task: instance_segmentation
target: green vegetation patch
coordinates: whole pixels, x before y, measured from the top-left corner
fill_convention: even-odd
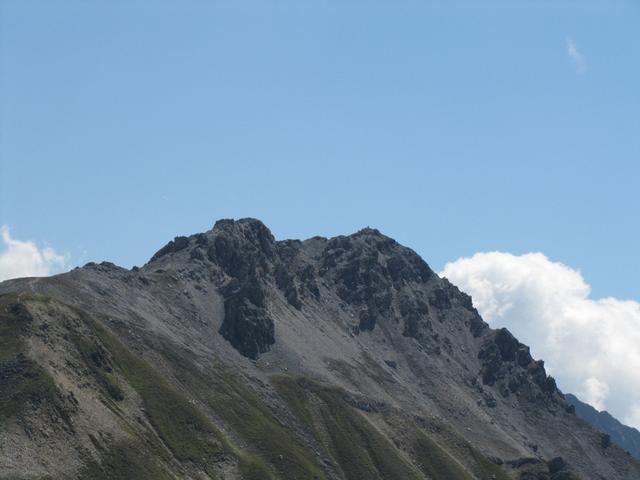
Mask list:
[[[20,353],[12,359],[0,362],[0,424],[24,410],[29,405],[37,407],[44,403],[48,403],[54,405],[58,405],[58,390],[49,374],[34,362],[26,358],[24,354]]]
[[[308,403],[314,385],[304,377],[301,377],[296,379],[284,376],[276,376],[271,379],[273,385],[292,411],[304,425],[312,431],[314,431],[314,426],[313,415],[308,407]]]
[[[33,319],[26,306],[16,295],[2,295],[0,299],[0,424],[5,422],[9,418],[19,414],[28,406],[38,407],[43,404],[47,404],[56,408],[65,422],[70,426],[69,419],[61,405],[59,392],[51,376],[41,367],[25,355],[26,346],[25,336],[29,334]]]
[[[273,476],[262,460],[253,455],[246,452],[239,452],[239,468],[241,475],[244,480],[269,480],[273,479]]]
[[[136,389],[142,400],[149,420],[160,437],[178,460],[192,462],[203,468],[208,474],[213,476],[213,467],[223,456],[231,450],[220,431],[192,404],[165,381],[148,363],[134,355],[118,340],[101,326],[94,322],[90,322],[95,332],[112,356],[113,364],[123,375],[132,387]]]
[[[208,375],[199,374],[197,368],[186,357],[186,351],[181,355],[176,347],[165,345],[164,353],[171,361],[171,365],[179,365],[181,369],[180,376],[184,381],[189,381],[194,390],[203,391],[210,408],[234,433],[243,443],[243,449],[235,448],[236,453],[240,461],[240,470],[245,480],[264,480],[272,477],[265,465],[269,464],[275,471],[275,478],[297,480],[318,480],[325,479],[324,473],[317,463],[313,453],[309,450],[294,431],[279,422],[268,407],[263,403],[253,391],[243,385],[229,372],[221,366],[209,369]]]
[[[402,458],[400,453],[387,438],[356,410],[344,401],[344,391],[334,388],[323,387],[306,379],[293,379],[286,377],[278,377],[272,380],[279,393],[299,419],[318,435],[321,428],[328,433],[328,449],[343,471],[348,480],[403,478],[408,480],[422,478],[412,465]],[[309,407],[309,400],[313,396],[320,400],[319,415],[314,418]],[[320,421],[324,425],[317,425]]]
[[[146,415],[158,436],[178,461],[192,463],[201,468],[212,478],[216,477],[216,465],[230,456],[237,458],[240,472],[244,480],[269,480],[274,477],[260,458],[233,445],[196,406],[194,401],[189,399],[170,384],[146,361],[131,351],[116,337],[103,326],[81,311],[72,309],[92,332],[86,336],[73,332],[70,337],[85,363],[102,388],[109,396],[107,403],[117,413],[119,406],[110,400],[122,400],[123,392],[117,382],[116,372],[123,377],[130,386],[134,388],[142,400]],[[126,448],[139,452],[145,452],[140,444],[127,444],[128,448],[118,444],[112,447],[99,462],[92,459],[86,466],[87,478],[109,478],[123,479],[170,478],[159,466],[151,467],[149,461],[130,455],[122,455]],[[155,452],[166,461],[170,460],[165,451],[158,443]],[[145,468],[150,468],[148,476],[142,476],[137,473]],[[179,366],[189,371],[196,367],[184,364]],[[210,389],[214,385],[205,385]]]
[[[17,295],[10,294],[0,296],[0,362],[3,362],[14,359],[18,354],[23,353],[25,348],[24,337],[29,333],[33,319],[24,303],[20,302]]]
[[[77,477],[81,479],[94,480],[173,480],[173,477],[167,473],[165,469],[146,456],[141,451],[135,444],[123,443],[119,443],[102,452],[101,462],[92,459],[87,462]]]
[[[113,400],[120,401],[124,399],[124,394],[117,381],[117,377],[113,373],[113,369],[108,354],[99,343],[90,341],[74,332],[70,339],[75,345],[87,366],[101,389],[105,393]]]
[[[311,480],[324,478],[324,474],[313,458],[311,454],[301,442],[294,431],[280,424],[271,413],[250,390],[236,383],[227,381],[225,388],[218,390],[214,403],[211,405],[248,445],[248,449],[266,460],[277,471],[279,478],[300,480],[307,479]]]
[[[433,440],[421,432],[418,432],[414,445],[414,450],[417,463],[423,473],[436,480],[454,479],[459,480],[473,480],[471,475],[464,470],[448,453]],[[497,479],[501,477],[494,477]]]
[[[481,480],[510,480],[511,478],[501,467],[492,462],[470,445],[467,445],[469,456],[469,458],[473,460],[473,465],[471,469],[476,477]]]

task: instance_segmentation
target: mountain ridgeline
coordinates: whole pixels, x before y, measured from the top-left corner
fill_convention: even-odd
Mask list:
[[[149,479],[470,480],[640,479],[640,463],[576,415],[540,361],[506,329],[493,330],[479,317],[470,297],[443,278],[439,278],[416,253],[369,227],[349,236],[276,241],[268,228],[256,219],[220,220],[208,232],[175,238],[157,252],[145,266],[128,270],[107,262],[91,264],[54,277],[10,280],[0,284],[0,479]]]
[[[636,429],[623,424],[606,411],[598,411],[593,407],[581,401],[575,396],[571,394],[565,394],[566,402],[575,409],[576,415],[589,423],[596,429],[609,436],[611,440],[626,450],[637,459],[640,459],[640,432]]]

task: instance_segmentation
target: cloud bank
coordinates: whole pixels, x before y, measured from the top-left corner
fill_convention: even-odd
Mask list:
[[[519,256],[500,252],[477,253],[477,254],[448,263],[440,274],[472,296],[474,305],[486,321],[493,327],[507,327],[523,342],[529,345],[534,356],[543,360],[563,391],[573,393],[600,410],[606,409],[623,422],[640,429],[640,302],[612,298],[592,299],[590,287],[579,272],[561,263],[551,261],[542,253],[531,253]]]
[[[0,229],[0,281],[14,278],[36,276],[46,276],[59,271],[65,268],[67,261],[66,257],[55,252],[54,248],[46,247],[41,249],[34,243],[30,241],[23,241],[12,238],[8,227],[3,225]]]

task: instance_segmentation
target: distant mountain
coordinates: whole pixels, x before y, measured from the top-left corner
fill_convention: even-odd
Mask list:
[[[640,432],[636,429],[623,424],[606,411],[599,411],[590,405],[581,401],[575,396],[571,394],[566,394],[565,396],[567,403],[575,408],[575,412],[577,416],[585,420],[597,429],[602,432],[609,435],[612,441],[616,443],[626,450],[636,458],[640,460]]]
[[[469,296],[435,273],[415,252],[369,227],[349,236],[278,241],[258,219],[219,220],[209,232],[174,238],[140,268],[125,269],[108,262],[90,264],[55,277],[18,279],[0,283],[0,480],[526,480],[640,480],[640,463],[586,422],[576,417],[544,367],[507,329],[493,330],[481,319]]]

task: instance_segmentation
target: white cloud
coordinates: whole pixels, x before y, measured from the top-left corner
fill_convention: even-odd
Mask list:
[[[544,359],[550,373],[557,378],[559,386],[563,391],[573,393],[600,409],[607,409],[620,420],[640,429],[640,317],[640,302],[612,298],[590,299],[590,287],[579,272],[561,263],[553,262],[541,253],[531,253],[519,256],[500,252],[478,253],[477,254],[448,263],[440,273],[473,297],[473,303],[487,322],[494,327],[508,327],[522,342],[531,346],[532,353],[535,357]]]
[[[630,415],[627,416],[627,418],[626,422],[628,425],[632,425],[636,427],[640,424],[640,406],[636,406],[633,410]]]
[[[590,377],[583,382],[584,392],[583,400],[585,400],[594,407],[599,410],[603,410],[605,403],[604,403],[610,392],[609,386],[596,378]]]
[[[46,276],[64,269],[67,263],[67,258],[55,252],[55,250],[49,247],[45,247],[41,249],[33,242],[17,240],[11,237],[9,228],[5,225],[0,228],[0,243],[3,247],[4,251],[0,251],[0,281],[14,278],[36,276]]]
[[[570,36],[566,41],[566,51],[569,58],[575,67],[578,74],[582,74],[586,72],[587,68],[586,60],[583,54],[579,51],[577,46],[574,40]]]

